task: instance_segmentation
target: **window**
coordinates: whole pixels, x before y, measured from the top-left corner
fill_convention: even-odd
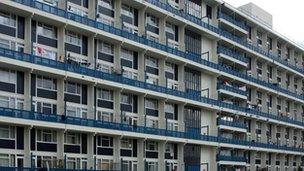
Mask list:
[[[16,27],[16,16],[12,14],[6,12],[0,11],[0,24],[5,25],[11,27]]]
[[[123,48],[122,47],[121,54],[121,58],[132,62],[132,64],[134,59],[133,58],[133,52],[127,49]]]
[[[99,52],[106,53],[104,54],[114,55],[114,45],[112,45],[112,44],[100,41],[99,40],[99,44],[98,48]]]
[[[282,48],[281,50],[282,46],[280,42],[277,42],[277,49],[278,57],[281,57],[282,52]]]
[[[257,44],[260,46],[262,46],[262,33],[258,31],[257,32],[257,38],[256,36],[257,40]]]
[[[153,67],[154,68],[158,68],[158,59],[155,58],[150,56],[147,56],[146,59],[146,66]]]
[[[272,68],[273,70],[272,66],[268,65],[267,68],[267,75],[268,79],[272,79],[272,74],[273,76]]]
[[[159,26],[159,19],[156,17],[148,13],[147,12],[146,19],[146,23],[150,25],[158,28]]]
[[[123,104],[132,105],[133,101],[133,96],[130,94],[121,94],[121,103]]]
[[[210,19],[212,19],[212,7],[208,5],[206,5],[206,16]]]
[[[146,120],[146,126],[149,127],[154,128],[158,128],[158,118],[155,119],[149,118]]]
[[[58,6],[58,0],[36,0],[43,3],[44,3],[48,5],[54,6]]]
[[[71,31],[66,30],[65,38],[65,42],[71,44],[78,46],[81,46],[82,44],[82,42],[81,35]]]
[[[113,137],[105,136],[98,136],[97,139],[97,146],[105,148],[112,148],[113,146]]]
[[[17,72],[3,69],[0,69],[0,76],[1,80],[0,81],[3,82],[12,84],[16,84],[16,79],[17,75],[16,77],[16,73]]]
[[[22,99],[12,97],[0,96],[0,107],[5,108],[21,109],[22,111],[24,108],[24,100]]]
[[[156,100],[146,99],[145,102],[145,107],[150,109],[157,110],[158,109],[158,105]]]
[[[97,98],[100,99],[108,101],[113,101],[113,91],[111,90],[105,89],[101,89],[99,88],[97,92]]]
[[[9,163],[10,159],[9,154],[0,154],[0,166],[3,167],[7,167],[11,165]]]
[[[65,91],[66,93],[80,95],[81,93],[81,88],[80,84],[69,82],[65,82]]]
[[[57,142],[57,132],[52,130],[37,130],[37,141],[44,142]]]
[[[154,152],[158,152],[158,146],[157,142],[153,141],[146,141],[146,151]]]
[[[81,9],[71,5],[70,4],[69,2],[68,7],[68,11],[77,15],[85,17],[88,17],[88,12],[85,11]]]
[[[133,144],[132,146],[133,142],[132,139],[128,139],[124,138],[122,139],[121,140],[121,148],[124,149],[132,150],[132,148]]]
[[[174,104],[172,104],[166,103],[165,106],[165,113],[170,113],[174,114]]]
[[[100,5],[105,8],[112,10],[114,9],[114,6],[112,2],[114,1],[110,0],[101,0],[97,3]]]
[[[202,8],[199,4],[194,3],[196,2],[192,0],[185,0],[185,5],[187,6],[185,6],[187,13],[194,16],[198,18],[201,18],[202,16],[202,12],[201,14]]]
[[[134,18],[133,9],[133,8],[125,4],[122,4],[122,8],[121,13],[122,14],[129,17],[133,19]]]
[[[75,145],[79,145],[80,143],[80,134],[78,133],[72,133],[69,132],[65,133],[64,143],[67,144]]]
[[[3,139],[14,139],[15,137],[15,127],[6,125],[0,125],[0,138]]]
[[[87,118],[87,109],[79,107],[69,106],[67,106],[66,109],[66,115],[68,116],[82,118]]]
[[[46,114],[53,114],[54,112],[54,110],[56,105],[54,104],[43,102],[35,102],[34,104],[35,108],[35,112]]]
[[[101,121],[112,122],[113,122],[113,112],[99,111],[97,111],[97,119]]]
[[[55,90],[57,89],[56,84],[56,80],[48,77],[38,75],[37,78],[37,88],[40,88],[50,90]]]
[[[47,37],[53,39],[57,39],[57,34],[56,30],[57,31],[55,27],[53,26],[42,23],[39,22],[37,28],[37,35],[44,36],[42,37]]]

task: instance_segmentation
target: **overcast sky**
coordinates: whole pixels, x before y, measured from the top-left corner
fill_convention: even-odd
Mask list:
[[[236,7],[252,2],[254,3],[271,14],[272,14],[273,18],[273,29],[294,41],[299,42],[304,46],[304,0],[287,0],[289,1],[281,0],[223,0],[226,2]]]

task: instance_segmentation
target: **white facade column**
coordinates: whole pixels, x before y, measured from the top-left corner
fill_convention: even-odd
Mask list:
[[[121,111],[120,107],[121,95],[121,91],[119,90],[114,90],[114,121],[118,123],[122,122],[121,121]]]
[[[185,130],[184,114],[184,104],[178,104],[178,122],[179,128],[178,126],[178,131],[184,132]]]
[[[31,127],[24,127],[24,167],[31,167],[32,160],[31,157],[31,142],[30,144],[31,138],[30,134],[31,130]]]
[[[88,87],[88,106],[87,104],[88,108],[88,119],[94,119],[96,118],[95,114],[96,116],[95,111],[95,105],[94,107],[95,101],[95,88],[94,84],[89,84]]]
[[[58,3],[58,7],[61,9],[65,10],[66,8],[66,0],[59,0]]]
[[[65,113],[65,106],[64,91],[64,78],[58,78],[57,81],[57,114],[62,115],[66,114]]]
[[[165,100],[161,99],[159,100],[158,101],[158,113],[159,117],[158,115],[159,121],[159,128],[162,129],[166,129],[167,125],[166,127],[167,122],[166,124],[165,111]]]
[[[178,90],[183,91],[185,91],[185,64],[180,64],[182,65],[178,65],[178,87],[179,85]]]
[[[166,83],[167,85],[167,83],[165,75],[165,59],[163,58],[162,57],[159,61],[159,85],[162,86],[167,87]]]
[[[145,154],[144,147],[144,139],[138,139],[137,142],[137,155],[138,161],[137,170],[140,171],[144,171],[145,169],[145,164],[144,157],[145,159],[144,155],[145,156],[144,152]]]
[[[216,153],[217,153],[216,151],[216,147],[205,146],[201,146],[201,154],[200,161],[201,159],[200,163],[204,163],[200,166],[201,168],[201,170],[204,170],[207,166],[210,167],[206,170],[214,171],[217,170]],[[207,165],[202,165],[204,164],[209,164]]]
[[[115,10],[114,15],[114,20],[115,18],[114,26],[117,28],[122,28],[122,24],[121,13],[122,1],[120,0],[115,0],[114,3],[114,12]]]
[[[158,170],[160,171],[165,170],[165,147],[166,143],[165,141],[161,141],[157,143],[159,144],[158,152]]]
[[[89,0],[88,3],[88,17],[91,19],[95,20],[96,16],[96,7],[95,9],[96,4],[96,0]]]
[[[66,55],[65,46],[65,26],[61,26],[63,27],[59,27],[58,30],[58,51],[57,60],[63,62],[65,62]]]
[[[114,153],[113,151],[114,161],[114,170],[121,170],[121,169],[120,165],[121,167],[120,152],[120,138],[119,136],[115,136],[114,138],[113,136],[113,147]]]
[[[256,169],[255,163],[256,151],[250,151],[250,170],[251,170],[255,171]]]
[[[144,95],[139,95],[138,98],[138,118],[139,124],[140,126],[144,126],[145,124],[145,99]]]
[[[145,77],[145,51],[142,51],[138,53],[138,80],[141,81],[145,82],[146,78]]]
[[[24,72],[24,88],[25,104],[24,109],[27,110],[32,110],[32,105],[31,90],[31,72]]]
[[[166,26],[166,18],[160,18],[159,21],[159,37],[160,43],[165,44],[166,44],[166,34],[165,30]]]
[[[146,6],[138,10],[138,26],[139,36],[141,36],[145,35],[145,12],[147,7]]]
[[[63,130],[58,130],[57,133],[57,158],[60,160],[64,161],[64,135],[65,131]],[[66,163],[62,163],[64,167],[64,165]]]
[[[92,69],[96,68],[95,67],[95,36],[89,36],[88,39],[88,61],[90,64],[89,68],[90,67]],[[95,0],[91,0],[93,1]]]
[[[202,127],[201,134],[204,135],[209,135],[216,136],[218,132],[217,123],[216,125],[217,119],[217,115],[213,112],[215,111],[211,111],[204,109],[202,109],[201,112],[202,113],[201,118],[201,129]]]
[[[25,24],[25,28],[24,33],[25,31],[24,38],[25,42],[24,47],[24,52],[30,54],[31,54],[32,50],[32,42],[31,37],[32,33],[31,29],[32,31],[32,23],[31,25],[32,20],[32,16],[27,16],[29,17],[25,17],[25,21],[24,26]]]
[[[186,25],[184,23],[183,25],[179,25],[178,30],[178,38],[179,50],[184,51],[185,51],[185,29]],[[179,0],[182,1],[184,0]]]
[[[261,128],[261,140],[263,143],[267,143],[267,134],[266,136],[267,128],[267,123],[263,122],[262,121]]]
[[[185,167],[184,160],[184,145],[183,143],[179,143],[177,147],[178,148],[177,152],[178,150],[178,171],[183,171],[185,170],[184,165]]]
[[[114,47],[114,66],[115,74],[120,74],[122,73],[121,60],[121,45],[119,44],[115,44]]]
[[[93,133],[88,133],[87,136],[87,152],[88,150],[87,154],[88,158],[87,156],[88,160],[88,168],[93,168],[95,167],[94,150],[95,147],[94,146],[95,137]]]

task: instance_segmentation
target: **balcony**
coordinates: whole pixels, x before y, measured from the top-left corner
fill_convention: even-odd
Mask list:
[[[229,26],[234,28],[238,30],[244,34],[247,34],[248,32],[248,28],[244,22],[241,22],[236,20],[232,17],[222,12],[219,12],[218,17],[219,21],[224,24],[229,25]]]
[[[243,66],[246,67],[247,67],[247,65],[248,59],[246,58],[242,55],[222,46],[220,46],[217,48],[217,52],[219,56],[225,59],[233,62]]]
[[[240,73],[224,66],[219,65],[215,63],[202,59],[200,55],[185,52],[175,49],[154,41],[149,40],[144,37],[141,37],[123,30],[101,23],[91,19],[74,14],[61,9],[50,6],[36,1],[22,0],[12,0],[12,1],[20,3],[52,14],[61,17],[98,29],[127,39],[138,43],[143,44],[156,49],[175,55],[192,61],[211,68],[215,69],[215,72],[220,71],[227,73],[232,75],[263,86],[274,89],[290,96],[295,97],[301,100],[304,100],[304,96],[294,93],[282,88],[279,88],[264,81],[258,80],[245,74]],[[205,23],[204,27],[205,27],[213,31],[219,30],[218,29]],[[155,2],[158,0],[148,0]],[[234,35],[229,35],[230,39]],[[172,8],[169,4],[168,6]],[[226,35],[231,33],[227,33]]]
[[[244,90],[240,89],[240,88],[225,84],[220,84],[220,82],[217,86],[217,88],[219,92],[220,93],[227,94],[225,95],[237,97],[241,99],[247,100],[247,92]]]
[[[205,97],[201,97],[190,93],[190,94],[182,91],[170,89],[165,87],[160,86],[147,83],[144,82],[123,77],[120,75],[107,73],[100,71],[83,67],[61,62],[52,60],[45,58],[19,52],[7,49],[0,48],[0,56],[12,59],[37,65],[65,71],[67,72],[71,72],[100,79],[102,79],[140,88],[153,91],[175,96],[196,101],[213,106],[213,108],[218,109],[229,109],[258,116],[268,118],[293,124],[298,125],[304,127],[304,122],[296,120],[268,113],[264,113],[260,111],[253,109],[249,109],[245,107],[241,107],[236,105],[222,102],[218,100]]]
[[[218,118],[217,121],[217,125],[218,125],[220,129],[227,129],[235,131],[246,132],[247,132],[247,127],[244,123],[237,121],[230,121],[224,120],[220,118]]]

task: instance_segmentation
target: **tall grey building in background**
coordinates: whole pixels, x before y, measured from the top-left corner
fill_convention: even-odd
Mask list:
[[[303,65],[304,49],[272,29],[272,15],[252,3],[236,8],[220,0],[1,0],[0,5],[0,170],[13,170],[17,167],[21,168],[58,168],[69,170],[84,169],[127,171],[258,171],[264,169],[271,171],[297,171],[302,169],[304,162],[304,149],[303,145],[304,133],[304,98],[303,94],[304,69]]]

